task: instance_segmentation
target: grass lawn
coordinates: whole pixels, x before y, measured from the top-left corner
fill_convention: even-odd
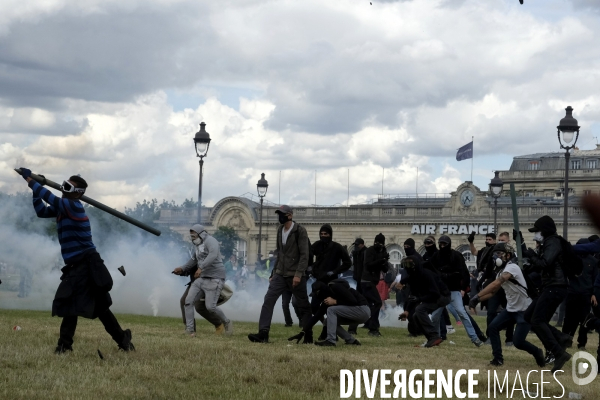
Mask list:
[[[132,330],[136,351],[131,353],[119,352],[99,321],[81,319],[76,333],[73,353],[60,356],[53,354],[61,319],[49,317],[50,312],[14,310],[0,310],[0,399],[7,399],[191,398],[204,399],[336,399],[340,397],[340,369],[392,369],[453,369],[479,369],[479,385],[475,388],[482,398],[487,398],[487,372],[492,348],[488,346],[477,348],[471,345],[462,327],[439,347],[430,349],[413,347],[423,342],[424,338],[408,338],[406,329],[382,328],[383,338],[370,338],[361,328],[358,337],[364,345],[359,347],[339,345],[335,348],[322,348],[312,345],[290,345],[286,338],[298,332],[298,327],[287,328],[279,324],[272,325],[270,344],[257,344],[249,342],[246,335],[257,330],[257,323],[234,323],[235,334],[231,337],[216,337],[213,328],[203,320],[198,320],[198,336],[192,339],[183,333],[181,319],[132,315],[117,315],[121,325]],[[525,387],[527,371],[538,369],[531,356],[514,348],[504,350],[505,365],[495,371],[510,371],[510,387],[518,369]],[[576,386],[571,379],[571,361],[564,372],[557,377],[565,387],[565,399],[570,392],[582,393],[584,399],[600,399],[600,378],[586,386]],[[563,390],[550,375],[545,374],[544,396],[560,396]],[[594,356],[598,341],[598,334],[590,334],[587,348]],[[536,388],[531,382],[540,383],[540,374],[531,374],[529,391],[534,393]],[[536,335],[530,334],[529,340],[539,345]],[[484,317],[476,317],[481,326],[485,326]],[[522,392],[518,391],[511,398],[523,398]],[[22,331],[11,331],[14,325],[22,326]],[[98,357],[98,348],[104,354],[104,361]],[[314,331],[317,337],[321,327],[317,326]],[[504,393],[496,398],[508,398]]]

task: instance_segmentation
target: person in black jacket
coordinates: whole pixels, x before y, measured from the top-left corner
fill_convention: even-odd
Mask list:
[[[402,266],[407,273],[403,276],[399,274],[394,284],[396,286],[402,286],[408,283],[411,288],[411,295],[415,297],[415,302],[418,303],[414,312],[413,319],[423,333],[426,335],[427,341],[424,347],[431,347],[439,345],[442,341],[439,331],[440,318],[443,307],[450,303],[450,292],[437,274],[424,268],[422,259],[414,255],[405,258],[402,262]],[[400,314],[399,319],[406,320],[409,316],[411,312],[407,310]]]
[[[542,242],[538,253],[529,248],[523,256],[529,259],[530,265],[526,273],[533,271],[541,273],[542,290],[539,296],[529,306],[524,315],[526,321],[530,323],[533,331],[541,341],[546,349],[554,355],[555,359],[552,372],[559,371],[572,356],[564,350],[573,344],[570,336],[559,331],[549,323],[556,309],[566,297],[568,282],[562,268],[562,246],[561,239],[556,232],[556,226],[552,218],[548,216],[543,216],[537,220],[529,231],[535,233],[534,240]]]
[[[593,290],[595,281],[597,276],[598,261],[593,255],[589,254],[585,256],[579,256],[583,262],[583,271],[580,276],[569,278],[569,284],[567,292],[565,316],[562,332],[570,335],[572,340],[579,325],[591,311],[591,305],[595,298]],[[584,349],[587,342],[587,330],[583,327],[579,328],[578,343],[578,349]],[[584,244],[589,243],[588,238],[582,238],[576,244]]]
[[[451,248],[451,240],[448,236],[444,235],[439,238],[438,243],[440,250],[432,257],[430,261],[440,275],[442,280],[451,292],[451,303],[458,315],[472,343],[478,347],[482,346],[483,342],[479,339],[472,324],[463,302],[463,297],[468,285],[470,281],[469,274],[463,255],[459,252]]]
[[[357,238],[353,244],[355,249],[352,252],[353,276],[352,276],[356,283],[356,290],[362,294],[361,279],[363,270],[365,251],[366,253],[366,248],[364,244],[364,240],[361,238]],[[351,334],[356,335],[358,326],[357,324],[350,324],[348,331]]]
[[[319,231],[320,240],[313,243],[312,247],[315,258],[312,269],[312,275],[318,281],[326,283],[338,278],[338,275],[350,269],[352,263],[346,249],[339,243],[332,241],[332,227],[328,224],[324,224]]]
[[[424,239],[425,252],[422,257],[424,261],[429,261],[438,250],[436,245],[436,241],[434,236],[429,236]]]
[[[361,345],[361,343],[350,334],[343,329],[341,325],[364,323],[370,318],[370,309],[365,298],[356,290],[351,288],[346,280],[342,279],[336,279],[327,284],[321,281],[313,282],[312,289],[313,297],[317,298],[319,303],[319,307],[305,328],[301,333],[290,338],[287,340],[300,340],[306,333],[310,331],[309,335],[312,336],[312,327],[327,314],[327,335],[325,339],[320,341],[315,342],[315,345],[322,346],[336,346],[336,336],[341,337],[348,345]]]
[[[367,300],[369,304],[371,312],[371,316],[365,325],[369,330],[369,336],[380,337],[379,326],[380,328],[379,317],[379,312],[382,305],[382,301],[379,293],[377,289],[377,285],[380,280],[380,273],[388,271],[388,265],[389,255],[385,248],[385,236],[381,233],[375,236],[374,245],[368,248],[365,253],[364,267],[360,283],[363,295]]]

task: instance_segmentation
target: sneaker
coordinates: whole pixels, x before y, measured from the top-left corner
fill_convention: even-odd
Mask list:
[[[312,344],[313,342],[313,334],[312,329],[306,331],[304,337],[303,344]]]
[[[67,346],[62,344],[58,344],[55,350],[55,354],[63,354],[67,352],[68,351],[73,351],[72,346]]]
[[[336,344],[327,340],[322,340],[324,341],[316,341],[314,344],[318,346],[329,347],[335,347],[336,345]]]
[[[514,345],[512,341],[509,341],[505,342],[505,347],[513,347]]]
[[[221,324],[215,328],[215,334],[217,335],[221,335],[225,332],[225,328],[224,324]]]
[[[439,337],[435,338],[434,338],[427,341],[424,347],[429,348],[436,346],[438,346],[441,342],[442,344],[442,339]]]
[[[447,334],[452,334],[456,333],[456,332],[455,328],[451,325],[449,326],[447,326]]]
[[[457,321],[456,323],[457,325],[461,325],[462,327],[462,322],[461,321]]]
[[[358,339],[354,339],[354,340],[349,342],[347,341],[344,343],[347,345],[352,345],[361,346],[361,344]]]
[[[119,349],[127,352],[129,351],[133,351],[136,349],[135,348],[132,342],[131,344],[132,335],[130,329],[126,329],[124,332],[124,336],[122,342],[118,346]]]
[[[482,334],[483,335],[478,335],[478,339],[485,343],[488,339],[488,337],[486,337],[486,336]]]
[[[493,358],[495,359],[491,360],[489,364],[493,366],[502,366],[503,364],[503,360],[498,358]]]
[[[248,338],[251,342],[260,343],[268,343],[269,334],[269,330],[261,330],[256,334],[250,334],[249,333]]]
[[[490,345],[491,347],[491,340],[489,337],[485,342],[484,340],[484,345]]]
[[[538,366],[540,367],[544,367],[546,364],[545,358],[542,349],[540,349],[538,348],[536,354],[535,352],[534,357]]]
[[[555,362],[555,357],[552,352],[548,351],[546,354],[545,361],[545,365],[551,364]]]
[[[376,337],[380,337],[382,336],[380,332],[377,330],[370,330],[368,333],[369,336]]]
[[[228,321],[228,322],[224,324],[225,333],[228,337],[229,336],[233,335],[233,324],[231,320]]]
[[[480,347],[484,345],[484,341],[483,343],[482,341],[478,339],[472,342],[476,347]]]
[[[569,353],[565,352],[563,352],[563,354],[557,357],[554,362],[554,366],[551,371],[553,373],[559,370],[562,370],[562,368],[567,361],[572,357]]]
[[[589,330],[593,330],[594,328],[594,326],[593,326],[597,320],[596,316],[592,313],[589,313],[581,324],[584,327]]]
[[[359,328],[366,329],[370,329],[366,324],[362,326]]]

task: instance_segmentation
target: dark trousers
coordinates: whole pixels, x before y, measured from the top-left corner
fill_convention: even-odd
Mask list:
[[[117,344],[121,344],[124,338],[124,333],[115,316],[108,308],[105,312],[100,313],[98,317],[104,326],[105,330],[110,334],[112,338]],[[60,336],[58,341],[58,345],[62,345],[66,347],[71,347],[73,343],[73,339],[76,329],[78,320],[77,316],[63,317],[60,329]]]
[[[542,292],[530,305],[525,312],[524,317],[526,322],[531,323],[531,329],[538,337],[544,346],[546,350],[551,352],[556,356],[560,356],[564,353],[564,349],[560,346],[559,342],[565,339],[565,335],[549,323],[557,308],[567,295],[567,287],[546,287]]]
[[[591,310],[590,295],[584,295],[572,293],[568,293],[565,303],[565,314],[562,331],[572,337],[574,337],[579,325],[589,313]],[[585,346],[587,342],[587,331],[584,327],[580,327],[577,341],[579,346]]]
[[[215,314],[208,311],[206,307],[205,301],[197,300],[194,305],[196,312],[197,312],[210,323],[216,327],[220,326],[222,323],[221,319]],[[186,325],[185,305],[185,301],[190,289],[190,285],[188,285],[182,296],[180,300],[180,305],[182,313],[182,317],[184,325]],[[196,323],[194,319],[194,332],[196,329]]]
[[[358,293],[362,294],[362,289],[360,279],[353,276],[354,281],[355,279],[356,285],[356,289]],[[354,323],[352,324],[350,324],[348,330],[350,332],[356,332],[358,327],[358,324]]]
[[[557,319],[557,323],[556,325],[560,327],[561,326],[563,325],[566,311],[566,298],[559,306],[557,311],[558,313]]]
[[[381,298],[377,289],[376,285],[371,282],[360,282],[363,296],[365,297],[368,303],[369,307],[371,311],[371,316],[365,324],[370,330],[379,330],[380,325],[379,320],[379,315],[382,304],[383,304]]]
[[[293,325],[293,321],[290,310],[290,303],[291,303],[295,313],[300,322],[301,318],[297,308],[297,303],[290,290],[285,290],[282,295],[282,308],[286,325]]]
[[[489,299],[488,298],[487,311],[487,315],[486,319],[488,328],[492,323],[497,315],[501,306],[506,308],[506,296],[504,290],[500,288],[500,290]],[[507,322],[506,327],[506,342],[513,342],[513,332],[515,327],[515,323],[512,320]],[[488,337],[490,332],[487,332]]]
[[[440,307],[435,303],[420,303],[415,310],[414,317],[414,321],[417,326],[419,330],[423,332],[428,340],[434,339],[438,337],[438,331],[434,325],[431,318],[428,316]]]
[[[269,286],[265,295],[259,319],[259,330],[269,330],[271,324],[274,307],[278,299],[286,291],[291,291],[297,302],[297,310],[301,317],[301,326],[306,329],[311,317],[310,304],[308,298],[306,286],[306,277],[302,277],[300,282],[297,286],[293,287],[293,277],[284,277],[275,273],[270,281]]]
[[[524,312],[509,312],[505,309],[497,315],[489,326],[487,331],[489,336],[492,347],[492,351],[494,358],[503,359],[500,335],[500,331],[510,324],[514,326],[516,324],[513,337],[513,343],[516,348],[523,350],[534,356],[539,349],[525,339],[530,330],[530,324],[525,321],[524,316]]]

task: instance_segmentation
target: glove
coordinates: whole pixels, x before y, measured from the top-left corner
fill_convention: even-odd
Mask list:
[[[469,243],[473,243],[474,242],[475,234],[473,231],[468,237],[467,239]]]
[[[296,342],[298,345],[304,336],[306,332],[302,331],[296,335],[292,336],[287,339],[288,341],[292,341],[296,340]]]
[[[480,300],[478,295],[476,295],[470,300],[469,304],[469,308],[475,309],[478,304],[479,304]]]
[[[513,235],[512,237],[515,242],[517,241],[517,233],[516,229],[513,229]],[[521,231],[518,231],[518,233],[521,239],[522,242],[523,240],[523,236]],[[520,245],[518,242],[517,245]]]
[[[31,170],[23,167],[21,167],[21,174],[23,178],[23,179],[27,180],[27,178],[31,177]]]
[[[523,257],[528,258],[533,258],[537,256],[537,255],[534,250],[533,250],[530,248],[522,254]]]
[[[325,274],[329,277],[332,276],[334,274],[333,271],[329,271]]]

